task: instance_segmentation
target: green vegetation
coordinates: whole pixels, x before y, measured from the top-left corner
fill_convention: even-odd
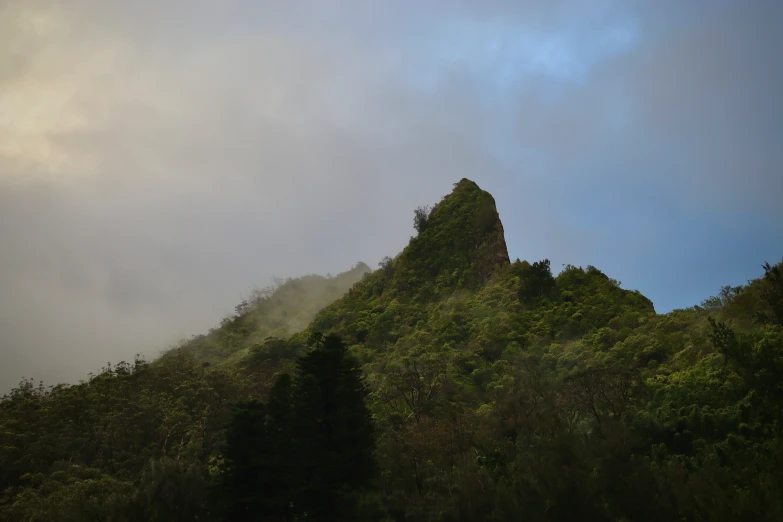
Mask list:
[[[235,307],[235,313],[222,321],[219,327],[211,330],[208,334],[195,336],[180,347],[200,360],[213,363],[235,362],[245,356],[252,347],[272,337],[284,338],[301,331],[309,325],[318,311],[342,296],[371,269],[365,264],[360,262],[350,270],[333,277],[313,275],[287,280],[277,279],[274,286],[253,291],[250,297]]]
[[[237,308],[236,314],[205,336],[196,337],[153,362],[121,363],[78,385],[44,388],[25,381],[0,402],[0,519],[18,521],[121,520],[259,520],[540,521],[782,520],[783,508],[783,265],[764,265],[764,276],[743,286],[727,287],[698,306],[657,315],[650,301],[594,268],[567,266],[555,277],[548,261],[510,261],[493,197],[464,179],[439,204],[414,212],[416,235],[400,254],[371,272],[363,264],[333,279],[313,277],[294,280]]]
[[[224,454],[227,460],[216,491],[217,512],[224,513],[227,520],[261,520],[278,521],[307,519],[328,521],[359,520],[374,514],[361,505],[359,498],[375,476],[373,422],[365,403],[366,393],[359,364],[349,355],[343,342],[338,337],[314,335],[311,340],[315,346],[298,360],[296,375],[280,374],[272,388],[266,405],[258,401],[242,402],[236,406],[227,429],[227,441]]]

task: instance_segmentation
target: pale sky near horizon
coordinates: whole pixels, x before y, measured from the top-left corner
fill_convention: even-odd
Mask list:
[[[109,361],[130,360],[137,351],[152,355],[181,338],[208,330],[255,286],[267,286],[273,277],[344,271],[360,260],[372,265],[403,248],[412,234],[413,208],[437,201],[465,176],[495,196],[512,258],[551,260],[555,273],[565,264],[592,265],[652,299],[659,313],[694,305],[726,284],[737,285],[762,274],[761,264],[783,259],[783,59],[783,2],[768,0],[400,1],[275,2],[243,0],[0,0],[0,394],[25,376],[52,382],[79,380]]]

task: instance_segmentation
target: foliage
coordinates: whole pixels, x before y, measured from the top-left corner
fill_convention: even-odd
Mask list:
[[[46,388],[25,380],[0,402],[0,520],[258,520],[333,520],[465,521],[548,520],[642,521],[783,520],[783,408],[783,264],[764,265],[764,276],[740,286],[728,286],[699,306],[657,315],[651,301],[594,268],[567,265],[555,276],[548,260],[510,262],[494,200],[472,182],[463,180],[429,212],[406,249],[371,273],[361,264],[348,277],[290,280],[273,292],[241,304],[224,325],[150,362],[120,363],[77,385]]]
[[[346,293],[350,287],[371,271],[366,264],[360,262],[350,270],[333,277],[313,275],[288,280],[276,279],[275,286],[253,291],[250,297],[235,307],[235,313],[223,319],[219,327],[212,329],[208,334],[195,336],[182,344],[182,348],[192,353],[197,359],[216,364],[226,363],[233,364],[246,355],[251,349],[260,345],[268,338],[285,338],[302,330],[311,322],[318,311]]]
[[[235,406],[228,428],[225,455],[226,468],[220,478],[216,496],[226,520],[286,520],[305,518],[309,520],[357,520],[356,492],[368,489],[377,472],[372,452],[374,447],[372,419],[365,403],[366,393],[359,367],[338,336],[314,336],[315,347],[298,358],[295,377],[284,374],[278,377],[266,405],[257,401],[243,402]]]
[[[418,233],[423,232],[426,228],[428,224],[431,208],[428,206],[420,206],[415,210],[414,215],[414,227]]]

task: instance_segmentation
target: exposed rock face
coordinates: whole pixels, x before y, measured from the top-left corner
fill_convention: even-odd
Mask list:
[[[510,262],[510,260],[504,235],[504,229],[497,211],[494,198],[487,192],[482,191],[484,195],[483,209],[478,210],[482,213],[486,213],[486,217],[482,218],[485,222],[485,232],[479,236],[479,243],[477,247],[477,258],[479,271],[478,276],[482,282],[486,281],[496,270]]]

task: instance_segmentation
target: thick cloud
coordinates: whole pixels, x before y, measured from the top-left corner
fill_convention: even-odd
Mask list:
[[[78,379],[107,361],[131,358],[136,351],[152,354],[169,343],[212,326],[254,285],[266,285],[272,277],[342,271],[361,259],[371,264],[402,249],[412,231],[412,209],[442,197],[462,176],[473,179],[496,196],[513,257],[595,265],[651,297],[660,311],[693,304],[721,286],[757,275],[760,261],[780,258],[783,176],[779,175],[783,66],[774,56],[781,47],[781,8],[774,2],[468,2],[336,2],[307,4],[216,0],[157,2],[12,0],[0,7],[0,348],[3,358],[0,388],[7,388],[24,375],[52,381]]]

